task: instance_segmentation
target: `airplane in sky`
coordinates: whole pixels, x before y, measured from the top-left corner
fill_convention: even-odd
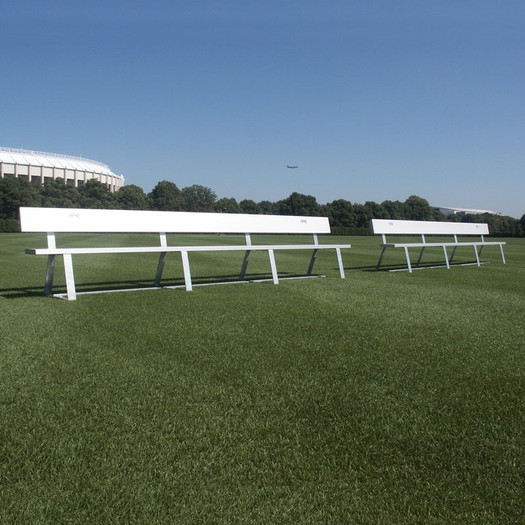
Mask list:
[[[295,169],[299,167],[296,165],[287,165],[287,168],[291,169]]]

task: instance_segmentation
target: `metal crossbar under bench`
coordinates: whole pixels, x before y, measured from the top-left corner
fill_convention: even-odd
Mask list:
[[[442,247],[445,264],[449,270],[458,247],[469,246],[473,248],[477,266],[480,266],[480,255],[484,246],[499,246],[503,263],[506,264],[503,247],[507,243],[500,241],[486,241],[484,236],[489,234],[489,229],[487,223],[465,223],[429,221],[394,220],[384,219],[372,219],[373,233],[382,235],[382,250],[376,268],[380,268],[386,248],[402,248],[405,253],[408,271],[412,273],[413,267],[409,253],[409,248],[419,248],[419,255],[414,267],[419,267],[425,249],[431,247]],[[420,236],[418,242],[387,242],[387,236],[401,235],[408,236]],[[428,241],[430,236],[452,237],[449,241]],[[447,248],[453,247],[452,255],[448,256]],[[474,238],[458,238],[458,236],[474,236]]]
[[[75,300],[77,296],[72,259],[73,255],[121,253],[158,253],[159,257],[155,276],[153,281],[154,287],[160,287],[164,266],[168,253],[177,252],[181,255],[186,291],[191,291],[193,287],[188,253],[216,251],[244,251],[244,257],[238,280],[244,282],[250,255],[253,251],[264,251],[268,252],[273,284],[279,284],[274,250],[313,250],[305,277],[311,277],[319,249],[335,249],[341,279],[345,277],[341,253],[341,249],[350,248],[351,244],[319,244],[318,235],[331,233],[328,217],[320,217],[184,212],[59,208],[20,207],[20,223],[22,232],[47,233],[47,248],[26,249],[26,254],[47,256],[47,267],[45,281],[45,294]],[[56,233],[155,233],[159,235],[159,244],[155,246],[131,246],[62,248],[57,246]],[[202,245],[188,246],[168,245],[167,233],[244,234],[246,243],[239,245]],[[252,243],[251,234],[312,234],[313,242],[309,244],[284,244],[258,245]],[[53,294],[54,269],[57,255],[63,258],[67,294]]]

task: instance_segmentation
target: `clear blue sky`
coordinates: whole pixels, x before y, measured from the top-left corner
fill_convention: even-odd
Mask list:
[[[520,218],[525,212],[525,1],[389,0],[93,0],[82,2],[70,0],[0,0],[0,61],[2,74],[0,105],[0,145],[78,155],[105,162],[129,184],[138,184],[148,193],[159,180],[172,180],[180,187],[198,184],[211,187],[219,197],[277,201],[295,191],[315,196],[320,204],[343,198],[353,202],[403,200],[415,193],[435,205],[490,209]],[[300,166],[295,170],[286,169],[287,163]]]

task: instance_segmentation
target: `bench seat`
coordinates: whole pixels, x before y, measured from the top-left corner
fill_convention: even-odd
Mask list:
[[[345,248],[351,247],[348,245],[324,244],[298,244],[258,245],[241,245],[189,246],[170,246],[164,247],[158,246],[128,247],[104,247],[82,248],[48,248],[26,249],[25,253],[29,255],[58,255],[69,254],[73,255],[88,254],[136,253],[186,252],[234,251],[245,251],[248,249],[252,251],[283,250],[298,250],[332,248],[340,247]]]
[[[72,257],[78,255],[156,253],[159,257],[153,286],[160,288],[166,258],[169,253],[180,253],[182,262],[186,290],[192,290],[192,281],[188,253],[207,252],[242,251],[244,258],[239,277],[239,281],[244,281],[251,251],[267,251],[274,285],[279,282],[274,253],[277,250],[311,250],[312,254],[305,277],[311,277],[318,251],[322,249],[335,249],[341,279],[345,277],[341,253],[341,249],[351,248],[351,244],[320,244],[317,235],[331,233],[327,217],[311,217],[235,214],[86,209],[37,208],[21,207],[20,212],[21,232],[42,232],[47,234],[47,248],[36,248],[26,249],[26,254],[48,256],[44,293],[64,298],[64,294],[53,294],[54,267],[57,255],[63,257],[67,293],[65,297],[69,300],[75,300],[77,296]],[[160,243],[155,246],[71,247],[58,247],[55,233],[158,233]],[[167,234],[177,233],[225,233],[244,233],[244,244],[226,245],[168,245]],[[251,234],[313,234],[313,242],[309,244],[252,244]]]

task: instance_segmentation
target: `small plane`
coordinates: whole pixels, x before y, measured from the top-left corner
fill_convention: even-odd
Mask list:
[[[300,166],[294,165],[287,165],[287,168],[291,169],[295,169],[299,167]]]

